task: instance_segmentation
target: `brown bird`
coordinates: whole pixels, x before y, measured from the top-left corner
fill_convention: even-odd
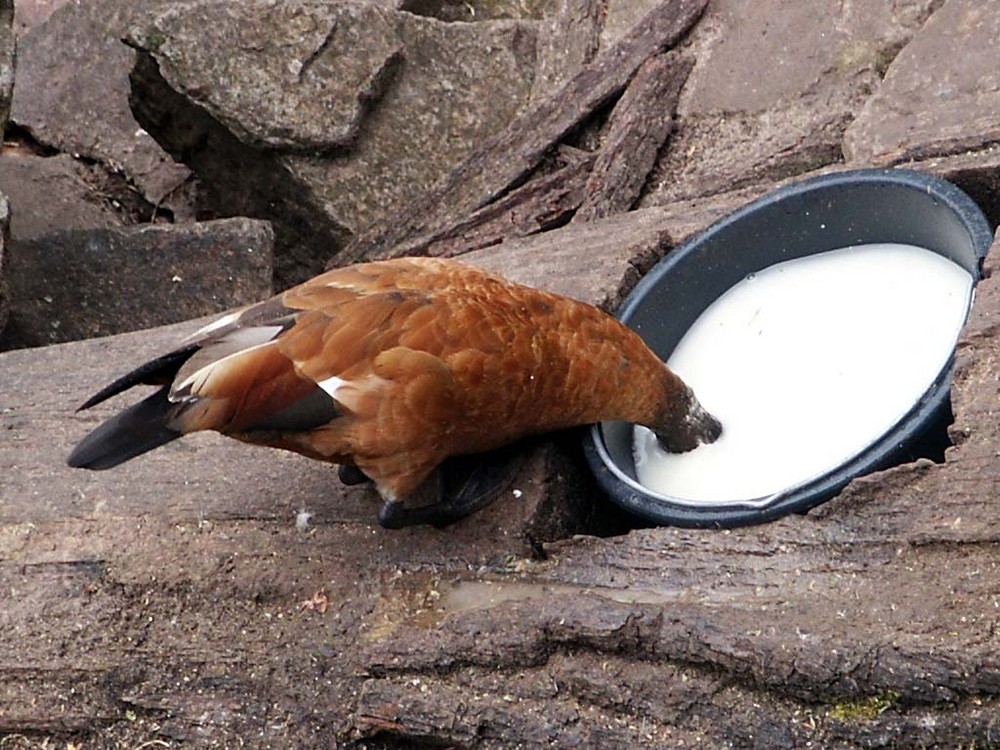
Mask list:
[[[448,524],[483,504],[480,497],[445,498],[421,509],[402,505],[447,457],[485,453],[529,435],[606,420],[625,420],[654,429],[665,449],[679,453],[716,439],[722,431],[719,422],[701,407],[691,390],[630,329],[591,305],[521,285],[463,263],[442,259],[404,258],[331,270],[268,300],[227,315],[194,334],[173,351],[143,365],[102,389],[79,408],[86,409],[138,384],[159,385],[161,389],[100,425],[77,445],[68,459],[69,466],[108,469],[190,432],[211,429],[245,442],[281,448],[340,465],[343,481],[373,480],[385,503],[378,519],[386,527],[399,527],[419,523]]]

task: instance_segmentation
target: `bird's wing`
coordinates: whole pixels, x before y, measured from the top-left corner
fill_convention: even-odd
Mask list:
[[[185,406],[179,426],[183,431],[214,429],[232,433],[267,429],[312,430],[338,415],[371,416],[380,389],[393,378],[444,378],[446,374],[432,356],[401,356],[400,352],[445,338],[439,333],[447,324],[426,286],[434,287],[434,266],[390,262],[333,270],[270,300],[226,316],[189,339],[186,345],[199,347],[179,369],[169,397]]]

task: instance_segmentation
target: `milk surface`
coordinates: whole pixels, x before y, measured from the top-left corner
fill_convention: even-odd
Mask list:
[[[863,451],[902,418],[930,386],[949,360],[968,309],[973,281],[968,272],[935,252],[909,245],[883,244],[844,248],[777,264],[747,278],[724,294],[700,316],[668,359],[668,365],[691,386],[703,406],[723,423],[723,436],[715,443],[684,454],[669,454],[660,449],[651,430],[636,426],[634,451],[638,480],[653,491],[695,503],[760,499],[825,473]]]

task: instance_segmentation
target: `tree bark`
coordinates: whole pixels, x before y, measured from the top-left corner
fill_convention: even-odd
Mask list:
[[[660,151],[668,139],[673,128],[673,118],[681,91],[694,65],[694,60],[672,51],[652,56],[641,66],[611,114],[606,130],[605,141],[586,186],[585,198],[573,221],[587,221],[630,210],[638,199]]]
[[[638,530],[624,537],[572,539],[546,546],[549,557],[514,576],[461,576],[436,586],[433,612],[399,617],[397,627],[366,644],[369,673],[353,722],[361,737],[450,744],[461,747],[546,746],[561,747],[696,743],[702,746],[944,746],[996,743],[1000,686],[1000,586],[996,583],[1000,530],[994,505],[1000,493],[996,371],[1000,347],[1000,282],[995,275],[980,283],[975,308],[958,349],[954,391],[954,443],[942,465],[924,459],[857,480],[837,499],[811,513],[755,528],[713,532],[666,529]]]

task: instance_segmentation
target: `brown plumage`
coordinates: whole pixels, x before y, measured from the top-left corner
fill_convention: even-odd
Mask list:
[[[138,383],[163,386],[156,393],[105,423],[81,441],[68,460],[71,466],[106,469],[188,432],[212,429],[242,441],[287,449],[326,461],[356,467],[375,483],[390,509],[413,492],[447,456],[483,453],[528,435],[604,420],[624,420],[652,427],[668,450],[684,451],[715,439],[722,428],[701,408],[692,393],[632,331],[593,306],[510,282],[468,265],[448,260],[405,258],[329,271],[276,297],[227,316],[195,334],[178,349],[135,370],[102,390],[80,408],[87,408]]]

